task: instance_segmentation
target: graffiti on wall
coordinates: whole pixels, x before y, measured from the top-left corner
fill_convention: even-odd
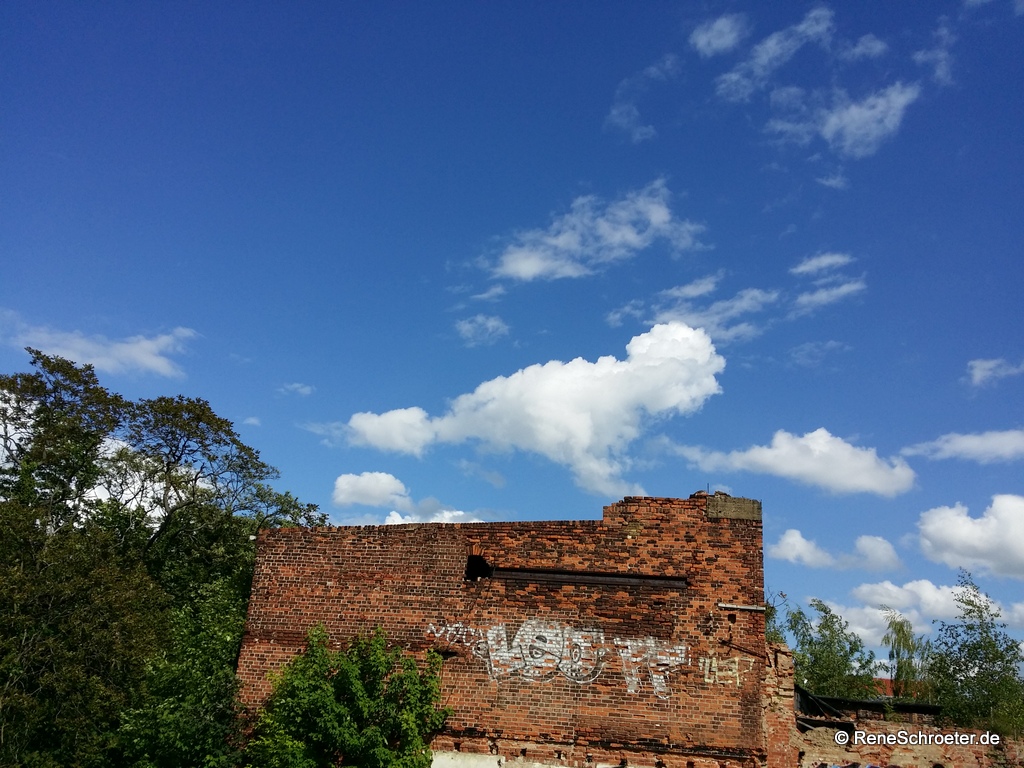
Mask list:
[[[528,618],[510,638],[507,626],[501,622],[483,630],[460,622],[429,623],[426,633],[449,645],[465,646],[475,656],[485,661],[491,678],[500,679],[516,675],[534,681],[545,681],[561,676],[581,685],[591,683],[601,675],[613,653],[619,655],[627,692],[638,695],[648,686],[660,699],[671,696],[669,681],[672,671],[693,667],[693,662],[688,647],[651,637],[606,639],[602,629],[595,627],[576,628],[558,621]],[[736,657],[722,658],[712,656],[699,658],[697,666],[706,683],[741,686],[745,673],[753,669],[754,659]]]
[[[727,685],[731,684],[740,687],[746,674],[752,670],[754,665],[754,659],[747,657],[735,657],[719,658],[714,655],[700,658],[698,663],[704,682]]]

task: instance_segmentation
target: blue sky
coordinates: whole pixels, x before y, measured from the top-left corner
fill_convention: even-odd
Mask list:
[[[1024,1],[893,4],[592,3],[150,4],[5,3],[0,10],[0,371],[26,370],[26,345],[94,364],[108,387],[133,397],[180,393],[207,398],[282,475],[279,486],[320,505],[336,521],[590,518],[625,494],[684,496],[707,487],[764,500],[767,585],[798,604],[813,595],[829,601],[871,642],[881,637],[880,603],[902,610],[921,631],[956,614],[950,591],[962,566],[998,601],[1016,634],[1024,636],[1024,348],[1020,308],[1024,235]]]

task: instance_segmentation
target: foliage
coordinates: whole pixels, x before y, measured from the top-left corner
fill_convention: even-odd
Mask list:
[[[119,712],[137,699],[147,660],[158,648],[164,628],[166,599],[139,561],[122,556],[112,535],[89,524],[49,534],[39,523],[36,511],[13,501],[0,502],[0,634],[0,765],[45,764],[49,760],[58,765],[106,765]]]
[[[146,692],[139,706],[123,713],[119,735],[128,764],[156,768],[172,768],[186,765],[210,768],[235,765],[239,756],[240,724],[235,698],[238,686],[234,671],[245,621],[246,600],[228,580],[202,586],[190,603],[173,611],[170,647],[152,660],[146,676]]]
[[[780,620],[781,614],[781,607],[787,604],[787,594],[782,592],[768,592],[765,603],[765,621],[766,625],[765,634],[766,642],[772,644],[785,644],[785,632]]]
[[[315,508],[267,485],[277,475],[204,400],[177,396],[132,402],[101,387],[93,369],[30,349],[34,372],[0,376],[0,616],[0,765],[111,765],[129,757],[142,765],[223,765],[230,756],[229,736],[234,725],[234,674],[254,560],[253,536],[260,527],[324,523]]]
[[[932,651],[931,643],[922,636],[915,635],[910,621],[898,612],[883,605],[887,623],[887,630],[882,639],[882,644],[889,649],[889,660],[888,669],[892,683],[893,697],[898,700],[930,701],[932,697],[932,687],[930,678],[928,661]]]
[[[998,621],[1001,615],[988,596],[981,592],[967,572],[961,572],[955,599],[960,608],[959,620],[954,623],[940,622],[938,635],[929,660],[929,672],[934,683],[936,700],[943,707],[943,714],[958,725],[993,730],[1006,735],[1019,736],[1024,730],[1024,683],[1020,670],[1024,655],[1018,643],[1005,632],[1005,624]]]
[[[849,629],[849,624],[820,600],[814,599],[809,603],[817,613],[817,618],[813,623],[801,609],[789,610],[787,616],[787,627],[795,640],[794,659],[797,681],[814,694],[852,699],[863,699],[878,696],[874,677],[877,666],[873,652],[867,651],[861,638]]]
[[[401,649],[388,650],[385,635],[380,629],[371,637],[355,637],[347,651],[330,652],[326,631],[320,626],[309,631],[306,651],[285,668],[257,725],[256,735],[247,752],[248,763],[255,768],[299,768],[335,765],[340,761],[366,768],[427,768],[431,765],[430,737],[441,728],[450,711],[439,708],[441,656],[429,652],[425,670],[420,671],[413,659],[403,655]]]

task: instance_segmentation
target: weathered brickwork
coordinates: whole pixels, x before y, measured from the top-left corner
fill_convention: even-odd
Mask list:
[[[444,653],[443,698],[455,710],[435,749],[573,766],[633,764],[685,768],[764,765],[766,760],[764,600],[760,503],[700,492],[687,499],[629,498],[605,508],[601,521],[407,525],[278,530],[261,532],[248,625],[239,666],[245,703],[257,707],[269,693],[268,675],[301,650],[307,628],[320,622],[340,645],[354,634],[383,626],[390,638],[417,655],[432,647]]]
[[[699,493],[687,499],[629,498],[605,508],[601,521],[410,525],[278,530],[261,532],[248,624],[239,665],[243,702],[257,708],[270,692],[269,676],[302,649],[308,628],[322,622],[337,646],[383,625],[391,640],[420,656],[433,647],[444,654],[443,699],[454,711],[445,732],[434,740],[435,768],[626,768],[790,768],[938,766],[944,768],[1024,766],[1024,745],[1018,742],[970,745],[907,746],[836,744],[835,733],[855,729],[872,734],[895,734],[901,730],[937,734],[953,732],[933,725],[864,718],[857,714],[810,728],[798,726],[794,705],[793,658],[786,646],[765,645],[761,512],[758,501]]]

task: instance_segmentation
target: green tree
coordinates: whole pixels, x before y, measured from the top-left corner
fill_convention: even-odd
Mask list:
[[[34,372],[0,376],[0,616],[0,759],[0,765],[113,765],[120,753],[154,765],[183,765],[224,758],[223,740],[234,724],[234,674],[254,560],[253,536],[260,527],[323,523],[316,509],[268,486],[277,475],[203,399],[167,397],[131,402],[102,388],[92,368],[30,350]],[[140,751],[138,745],[148,738],[153,746]]]
[[[157,651],[164,633],[166,597],[149,576],[140,561],[122,555],[113,536],[90,523],[49,533],[40,523],[37,511],[10,500],[0,502],[0,651],[0,765],[108,765],[120,710],[136,702],[148,659]]]
[[[122,713],[119,734],[125,761],[140,768],[173,768],[180,766],[228,767],[237,764],[242,738],[240,714],[236,705],[237,682],[235,670],[245,618],[245,601],[230,582],[220,581],[201,586],[195,599],[171,613],[171,640],[167,648],[150,660],[145,680],[145,694],[137,706]]]
[[[336,765],[340,761],[365,768],[429,768],[431,762],[430,739],[442,726],[450,711],[439,708],[441,656],[429,651],[424,671],[419,670],[415,661],[397,649],[388,649],[384,633],[380,629],[371,637],[355,637],[347,651],[330,652],[326,630],[317,626],[308,633],[306,650],[284,669],[258,722],[256,734],[247,751],[248,764],[254,768],[316,768]]]
[[[866,650],[862,639],[849,629],[848,623],[835,613],[821,600],[811,599],[810,604],[817,614],[817,619],[812,621],[801,609],[790,610],[787,615],[787,628],[795,640],[794,657],[796,680],[814,694],[853,699],[874,698],[878,693],[874,678],[878,665],[872,652]]]
[[[886,606],[882,606],[887,622],[887,630],[882,639],[882,645],[889,649],[888,656],[889,660],[888,669],[892,683],[893,696],[897,699],[907,700],[930,701],[932,697],[931,684],[928,671],[928,661],[932,651],[930,642],[923,637],[914,633],[911,622],[900,613]]]
[[[1024,657],[1018,642],[1006,633],[1004,623],[999,622],[1000,614],[990,598],[977,587],[969,573],[961,571],[955,598],[960,610],[959,621],[952,623],[940,622],[938,634],[929,659],[929,673],[934,683],[936,700],[942,707],[943,714],[958,725],[993,730],[1006,735],[1017,736],[1024,732],[1024,683],[1020,670]]]

